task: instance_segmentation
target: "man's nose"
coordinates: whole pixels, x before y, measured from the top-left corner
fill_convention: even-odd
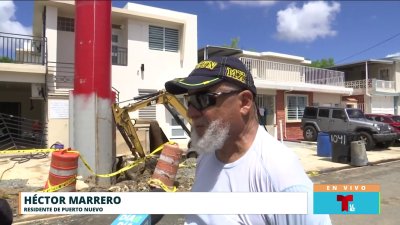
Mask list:
[[[201,111],[197,109],[190,104],[189,104],[188,108],[187,115],[189,118],[194,119],[200,117],[202,115]]]

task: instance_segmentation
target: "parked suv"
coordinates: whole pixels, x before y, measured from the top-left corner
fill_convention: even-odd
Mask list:
[[[378,143],[388,148],[396,140],[398,136],[391,126],[382,122],[372,121],[365,118],[364,114],[361,110],[352,108],[315,107],[305,107],[304,114],[302,120],[301,127],[303,131],[303,136],[306,141],[316,141],[318,132],[354,132],[358,134],[360,140],[364,141],[366,145],[366,149],[369,150],[373,149]]]

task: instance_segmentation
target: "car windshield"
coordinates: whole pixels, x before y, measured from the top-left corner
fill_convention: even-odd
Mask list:
[[[363,112],[361,110],[357,109],[346,109],[347,113],[350,119],[351,118],[355,119],[360,118],[365,118]]]
[[[392,119],[396,122],[400,122],[400,116],[392,116]]]

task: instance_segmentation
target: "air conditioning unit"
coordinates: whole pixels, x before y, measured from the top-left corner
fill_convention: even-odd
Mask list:
[[[39,100],[43,100],[44,98],[44,88],[42,84],[38,83],[32,83],[31,86],[31,99],[35,100],[35,99]]]

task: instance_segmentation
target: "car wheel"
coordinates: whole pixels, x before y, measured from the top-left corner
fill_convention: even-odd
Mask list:
[[[364,141],[365,145],[367,151],[372,150],[375,146],[375,142],[370,134],[366,132],[363,131],[359,133],[359,140]]]
[[[306,126],[303,131],[303,136],[304,140],[309,141],[316,141],[317,139],[317,131],[314,126]]]

